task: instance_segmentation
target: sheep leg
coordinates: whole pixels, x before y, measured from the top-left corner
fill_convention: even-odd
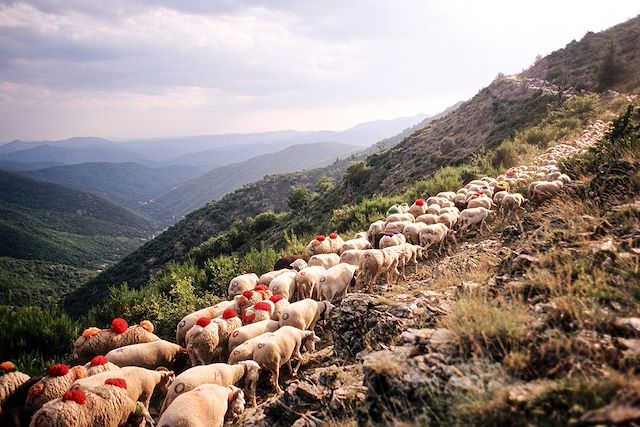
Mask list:
[[[274,370],[270,370],[271,372],[273,384],[277,394],[282,394],[285,392],[280,388],[279,383],[279,376],[280,366],[279,359],[275,365],[275,369]]]

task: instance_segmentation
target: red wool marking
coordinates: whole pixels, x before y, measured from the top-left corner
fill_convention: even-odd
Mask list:
[[[198,319],[196,323],[198,326],[205,327],[210,324],[211,321],[212,320],[206,317],[202,317]]]
[[[272,302],[275,303],[276,303],[280,301],[285,298],[281,295],[275,295],[268,299]]]
[[[332,233],[328,236],[332,239],[337,239],[338,237],[339,236],[335,233]]]
[[[118,334],[123,334],[128,328],[128,324],[126,320],[121,318],[116,318],[112,320],[111,332]]]
[[[253,297],[253,292],[250,290],[246,290],[248,291],[244,291],[242,295],[246,298],[250,299],[251,298]]]
[[[99,356],[95,356],[91,361],[90,366],[99,366],[104,365],[108,363],[108,359],[104,356],[100,355]]]
[[[268,291],[268,287],[264,285],[259,285],[255,287],[254,290],[261,291]]]
[[[48,374],[49,377],[57,377],[66,375],[69,371],[70,369],[68,365],[64,364],[55,364],[49,369]]]
[[[236,311],[232,309],[228,309],[223,312],[223,319],[230,319],[238,316]]]
[[[16,368],[13,362],[9,361],[6,361],[0,364],[0,370],[1,370],[7,373],[10,372],[14,371]]]
[[[113,385],[121,388],[126,390],[127,388],[127,384],[125,380],[121,378],[110,378],[105,381],[105,384],[109,385]]]
[[[272,309],[272,306],[268,303],[263,301],[256,304],[255,303],[254,309],[257,310],[269,311],[269,313]]]
[[[423,199],[417,199],[415,202],[416,205],[419,206],[423,206],[425,204],[425,200]]]
[[[316,240],[320,242],[324,241],[327,238],[323,235],[318,235],[315,240]]]
[[[80,405],[84,405],[86,402],[86,395],[83,391],[76,389],[67,392],[63,395],[62,400],[65,401],[72,401]]]
[[[248,324],[252,323],[255,319],[255,313],[248,315],[246,311],[242,314],[242,320],[243,324]]]

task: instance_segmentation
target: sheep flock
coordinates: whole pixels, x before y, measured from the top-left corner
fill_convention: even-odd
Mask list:
[[[273,271],[261,275],[245,274],[231,280],[228,287],[228,300],[186,315],[176,326],[176,343],[163,340],[153,334],[153,325],[148,320],[130,327],[124,319],[114,319],[109,329],[87,328],[74,343],[73,366],[57,363],[42,377],[30,378],[9,361],[0,364],[0,424],[13,419],[14,425],[47,426],[90,426],[157,425],[161,427],[178,426],[220,426],[237,418],[248,404],[256,406],[258,394],[281,393],[281,368],[286,365],[288,374],[294,377],[301,364],[303,351],[313,352],[319,340],[314,329],[327,321],[336,301],[350,292],[372,292],[382,276],[385,287],[392,288],[405,274],[405,269],[452,244],[474,228],[481,232],[497,214],[508,218],[518,214],[526,203],[553,198],[572,179],[558,170],[558,161],[586,150],[604,135],[610,125],[598,120],[574,140],[562,142],[549,148],[530,165],[511,168],[502,175],[473,180],[462,188],[390,207],[385,218],[347,240],[335,233],[318,236],[307,245],[307,254],[292,255],[278,260]],[[156,393],[164,400],[154,420],[149,411],[150,401]],[[263,371],[271,378],[271,388],[257,390],[258,379]],[[514,187],[526,187],[527,195],[511,192]]]

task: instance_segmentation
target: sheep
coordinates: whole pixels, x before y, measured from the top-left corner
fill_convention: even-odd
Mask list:
[[[280,295],[289,300],[295,295],[296,289],[296,279],[299,273],[295,271],[291,271],[284,273],[273,279],[269,286],[269,290],[271,291],[273,295]],[[309,267],[305,267],[302,271],[307,268]]]
[[[268,287],[272,280],[279,275],[284,273],[288,271],[290,271],[290,269],[286,268],[282,269],[265,273],[260,276],[258,281],[258,285],[264,285]]]
[[[451,212],[447,212],[439,215],[438,222],[444,224],[449,228],[452,229],[457,222],[459,218],[459,214],[458,214]]]
[[[280,327],[279,321],[273,320],[265,320],[242,326],[234,331],[233,331],[228,341],[228,353],[231,354],[234,349],[248,340],[268,332],[273,332]]]
[[[302,259],[296,259],[295,261],[290,264],[290,266],[294,271],[298,272],[304,268],[306,268],[308,265],[307,261],[306,261]]]
[[[493,196],[493,201],[495,205],[500,206],[505,196],[509,194],[509,192],[505,190],[503,190],[496,192]]]
[[[335,233],[331,233],[328,237],[323,235],[319,235],[307,245],[307,253],[311,256],[319,254],[338,253],[340,248],[344,242],[340,236]]]
[[[274,295],[269,299],[274,305],[273,311],[271,315],[271,319],[275,320],[279,320],[283,311],[286,306],[290,305],[289,301],[280,295]]]
[[[447,238],[455,238],[452,230],[443,223],[428,225],[425,229],[420,232],[420,245],[427,250],[436,244],[439,244],[438,252],[441,253]]]
[[[29,389],[25,407],[36,410],[40,408],[46,403],[58,398],[61,398],[75,380],[88,377],[87,370],[84,366],[76,366],[72,368],[64,364],[56,364],[51,367],[46,375]]]
[[[84,330],[82,334],[74,343],[73,360],[77,363],[85,363],[93,357],[97,355],[103,355],[112,349],[128,345],[155,341],[161,339],[153,333],[153,325],[148,321],[144,321],[137,325],[129,327],[127,323],[124,319],[118,318],[112,321],[111,329],[107,330],[103,330],[93,327]]]
[[[386,212],[386,216],[393,214],[399,213],[403,213],[408,212],[409,208],[408,204],[404,203],[400,204],[395,204],[390,207]]]
[[[90,376],[98,374],[103,372],[110,371],[119,370],[120,366],[111,362],[104,356],[96,356],[89,362],[84,366],[87,371],[87,375]]]
[[[322,274],[327,270],[321,266],[311,266],[299,271],[295,277],[295,286],[297,290],[297,299],[301,300],[312,297],[314,289],[318,283]]]
[[[409,243],[405,243],[394,248],[400,252],[398,264],[398,268],[401,269],[401,276],[406,280],[406,276],[405,272],[407,264],[411,262],[415,265],[423,258],[424,254],[424,249],[422,246]]]
[[[357,238],[359,239],[354,239],[346,241],[344,243],[340,250],[341,256],[345,251],[350,250],[361,250],[370,249],[373,247],[370,241],[366,238]]]
[[[8,376],[3,385],[2,374],[0,374],[0,399],[2,402],[0,405],[0,426],[27,426],[36,410],[25,407],[29,389],[43,377],[41,376],[30,377],[26,382],[23,382],[15,388],[13,386],[15,379],[19,383],[26,374],[14,371],[13,372],[7,371]],[[17,373],[21,375],[9,375]]]
[[[212,320],[205,318],[199,319],[197,323],[186,335],[187,348],[191,361],[192,366],[211,363],[214,358],[224,353],[229,335],[236,329],[243,325],[236,312],[232,310],[228,310],[223,313],[223,317]]]
[[[404,221],[414,222],[415,220],[415,216],[410,213],[404,213],[400,214],[394,214],[387,216],[386,220],[384,221],[388,224],[389,223]]]
[[[368,232],[364,231],[360,231],[362,232],[357,232],[351,240],[355,240],[362,239],[368,240]]]
[[[477,207],[475,208],[469,208],[462,211],[460,215],[460,232],[473,225],[480,224],[480,232],[482,232],[483,227],[486,223],[487,219],[494,216],[495,212],[491,210],[487,209],[483,207]]]
[[[268,370],[272,375],[272,381],[275,389],[278,394],[282,394],[283,392],[279,385],[279,372],[282,365],[287,364],[292,376],[296,375],[302,361],[302,356],[300,352],[300,347],[303,346],[309,351],[314,351],[315,342],[319,340],[312,331],[301,330],[290,326],[284,326],[274,332],[272,336],[265,336],[262,342],[258,343],[256,348],[253,353],[253,360],[259,364],[261,368]],[[298,362],[296,366],[292,369],[291,358],[296,358]]]
[[[302,330],[313,330],[317,322],[320,320],[326,319],[328,315],[335,306],[328,301],[318,301],[308,298],[291,304],[284,309],[280,321],[280,327],[287,326],[291,326],[296,327]]]
[[[389,233],[382,237],[379,245],[380,249],[384,249],[388,247],[396,246],[400,244],[406,243],[406,239],[404,235],[400,232],[392,232],[394,233]],[[402,232],[405,229],[403,228]]]
[[[370,224],[368,231],[368,238],[369,242],[373,243],[374,241],[374,236],[377,234],[383,233],[386,225],[385,221],[380,220],[374,222]]]
[[[254,273],[249,273],[247,274],[239,275],[231,280],[228,287],[228,299],[231,300],[237,295],[241,295],[244,291],[253,289],[258,285],[259,277]]]
[[[339,255],[334,253],[329,254],[321,254],[312,256],[309,260],[308,265],[309,267],[314,266],[321,266],[326,269],[338,264],[339,262]]]
[[[500,210],[508,215],[510,215],[516,211],[523,206],[526,201],[523,195],[519,193],[512,193],[508,194],[502,198],[502,202],[500,208]]]
[[[158,422],[158,427],[223,427],[226,419],[235,419],[244,411],[245,401],[243,391],[233,385],[225,387],[215,384],[204,384],[177,397],[161,416]]]
[[[15,364],[9,361],[6,361],[0,364],[0,413],[2,413],[2,407],[19,388],[30,380],[30,376],[21,372],[17,371]]]
[[[406,241],[410,243],[415,244],[419,243],[419,232],[426,227],[425,223],[420,221],[420,222],[416,221],[415,223],[406,225],[402,232],[405,237]]]
[[[156,369],[160,367],[164,367],[179,372],[186,366],[188,358],[188,351],[179,345],[163,340],[159,340],[151,343],[145,343],[132,345],[115,349],[106,354],[105,357],[111,362],[121,367],[128,366],[136,366],[148,369]]]
[[[343,252],[340,256],[340,263],[346,263],[358,266],[360,263],[361,257],[365,252],[364,248],[363,250],[352,249]]]
[[[420,222],[426,224],[436,224],[438,221],[439,215],[437,214],[425,214],[416,218],[416,222]]]
[[[456,194],[456,193],[452,191],[449,191],[445,192],[441,192],[436,195],[436,197],[443,198],[444,198],[452,202]]]
[[[153,426],[153,422],[146,407],[130,398],[126,392],[128,385],[125,380],[118,378],[110,378],[103,383],[92,388],[90,392],[85,392],[81,390],[73,390],[69,391],[59,398],[42,407],[34,415],[29,427],[92,427],[96,426],[111,427],[123,426],[132,415],[141,416]]]
[[[275,262],[273,270],[276,271],[283,269],[288,269],[295,260],[300,259],[306,262],[309,258],[309,254],[299,254],[301,255],[286,256],[279,259]]]
[[[563,181],[557,180],[558,181],[546,182],[541,182],[533,187],[532,195],[530,197],[531,200],[541,201],[552,197],[558,193],[563,187]]]
[[[187,333],[195,324],[198,319],[202,317],[207,317],[212,319],[221,315],[226,309],[230,309],[236,303],[233,301],[223,301],[215,305],[208,307],[202,309],[189,314],[183,318],[178,324],[176,330],[176,343],[182,346],[186,346],[185,337]]]
[[[409,213],[415,217],[419,217],[418,216],[426,213],[427,206],[425,200],[423,199],[417,199],[414,203],[409,209],[408,213]]]
[[[65,391],[72,390],[80,390],[86,392],[91,392],[93,388],[101,385],[109,378],[117,377],[125,380],[127,384],[126,393],[133,401],[141,401],[147,409],[153,394],[156,389],[164,396],[175,376],[174,372],[161,368],[157,370],[151,370],[144,368],[132,366],[127,366],[113,372],[104,372],[93,376],[75,380]]]
[[[441,215],[447,213],[453,213],[459,216],[460,212],[460,211],[457,207],[453,206],[455,207],[450,207],[442,208],[440,211],[439,215]]]
[[[238,312],[243,312],[249,307],[262,301],[268,300],[273,294],[265,285],[259,285],[252,290],[244,291],[242,295],[236,296],[237,300],[237,304]],[[294,272],[291,269],[290,272]]]
[[[250,324],[259,321],[272,319],[273,314],[275,309],[275,305],[272,301],[268,300],[266,301],[262,301],[248,308],[243,312],[242,316],[242,320],[243,324]]]
[[[229,365],[225,363],[219,363],[194,367],[187,370],[176,377],[166,395],[160,410],[159,415],[160,417],[176,398],[182,394],[190,391],[203,384],[216,384],[220,386],[224,386],[237,385],[244,377],[245,383],[245,389],[251,390],[251,395],[253,406],[257,406],[255,392],[255,384],[259,377],[260,366],[253,360],[242,361],[235,365]]]
[[[400,275],[397,269],[398,259],[398,253],[388,248],[381,250],[375,249],[367,250],[362,256],[361,262],[359,266],[359,274],[357,282],[364,286],[368,286],[368,290],[371,294],[373,286],[380,274],[385,273],[388,285],[390,286],[394,273]]]
[[[414,223],[416,221],[398,221],[396,222],[390,222],[386,224],[384,231],[386,233],[398,232],[402,232],[402,231],[406,225]]]
[[[328,269],[322,276],[318,285],[318,298],[320,301],[327,300],[331,302],[336,296],[345,296],[351,283],[355,286],[354,280],[356,271],[359,267],[349,264],[341,263]]]
[[[439,204],[431,204],[433,205],[429,205],[425,212],[427,214],[436,215],[440,213],[441,208]]]
[[[247,340],[237,346],[229,353],[229,357],[227,363],[231,365],[238,363],[241,361],[248,360],[252,359],[253,353],[259,343],[266,337],[273,336],[275,332],[266,332],[254,337]]]
[[[487,209],[492,209],[493,203],[491,198],[481,193],[477,193],[476,195],[472,196],[472,198],[468,200],[467,205],[467,209],[470,208],[483,207]]]

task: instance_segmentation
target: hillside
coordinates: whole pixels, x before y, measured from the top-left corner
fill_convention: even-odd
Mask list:
[[[2,274],[0,278],[0,301],[19,305],[38,300],[43,295],[55,295],[58,299],[63,295],[54,293],[51,285],[67,291],[85,280],[104,264],[113,263],[140,245],[149,234],[153,226],[142,217],[96,196],[53,184],[36,181],[13,173],[0,171],[0,256],[2,260]]]
[[[257,181],[266,175],[285,173],[323,167],[358,150],[356,146],[327,142],[299,145],[295,145],[278,152],[257,156],[241,163],[237,163],[214,169],[210,172],[189,181],[164,194],[155,197],[143,207],[150,215],[159,216],[159,212],[170,212],[171,217],[179,218],[212,200],[216,200],[245,184]]]
[[[156,168],[151,168],[135,163],[112,163],[100,162],[98,163],[85,163],[74,165],[55,166],[31,171],[23,172],[23,174],[37,180],[55,183],[86,192],[92,193],[116,203],[141,212],[142,204],[157,194],[171,189],[184,182],[194,178],[205,171],[197,167],[176,165]],[[166,216],[167,212],[163,212],[162,217]]]

